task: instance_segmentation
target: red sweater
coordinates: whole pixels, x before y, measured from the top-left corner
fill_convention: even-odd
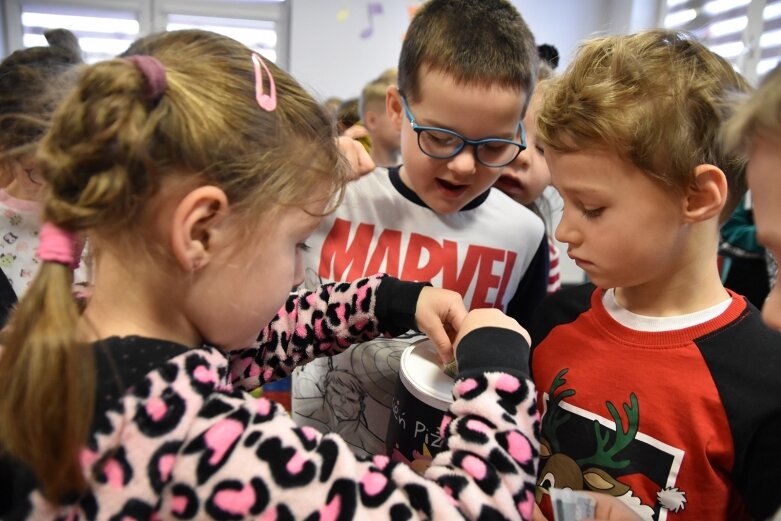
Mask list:
[[[541,443],[541,466],[537,489],[538,502],[546,496],[548,487],[598,490],[620,497],[646,519],[765,519],[781,504],[781,447],[781,335],[764,326],[756,309],[735,293],[727,309],[713,320],[685,329],[657,332],[636,331],[617,323],[602,305],[603,291],[587,285],[556,293],[543,303],[533,329],[532,375],[538,390],[538,406],[543,413]]]

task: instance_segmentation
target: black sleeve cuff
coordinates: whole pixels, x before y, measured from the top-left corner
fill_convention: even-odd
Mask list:
[[[427,283],[404,281],[389,276],[383,278],[377,290],[375,312],[381,330],[393,336],[398,336],[412,329],[417,330],[415,315],[418,298],[423,288],[432,284]]]
[[[525,378],[529,377],[529,358],[530,348],[526,340],[521,334],[506,328],[496,327],[483,327],[470,332],[461,339],[456,352],[460,377],[470,373],[493,371],[512,372]]]

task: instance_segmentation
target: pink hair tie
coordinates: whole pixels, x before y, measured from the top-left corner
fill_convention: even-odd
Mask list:
[[[42,225],[39,235],[39,245],[37,251],[37,257],[44,262],[55,262],[68,266],[74,270],[78,268],[80,263],[81,249],[81,244],[74,232],[66,231],[51,223],[47,222]]]
[[[152,100],[156,100],[161,97],[167,87],[167,81],[165,69],[161,62],[152,56],[146,55],[135,55],[124,58],[133,63],[142,73],[146,80],[148,88],[146,95],[147,99]]]

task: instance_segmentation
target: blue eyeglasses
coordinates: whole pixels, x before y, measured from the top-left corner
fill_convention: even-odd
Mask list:
[[[476,160],[483,165],[490,167],[502,167],[512,162],[526,148],[525,141],[525,132],[521,121],[518,125],[520,137],[520,142],[499,138],[489,138],[478,140],[471,140],[451,130],[442,128],[422,126],[418,125],[410,109],[405,95],[400,93],[405,112],[413,130],[417,135],[418,146],[423,153],[430,157],[437,159],[447,159],[455,156],[461,152],[465,145],[470,145],[474,148]]]

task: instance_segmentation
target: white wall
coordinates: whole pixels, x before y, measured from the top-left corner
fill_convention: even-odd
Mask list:
[[[419,0],[342,0],[338,1],[308,0],[291,0],[290,72],[322,99],[332,95],[344,98],[359,95],[362,86],[385,69],[396,65],[403,36],[409,23],[408,8],[420,5]],[[656,22],[656,0],[550,0],[544,4],[538,0],[513,0],[535,35],[537,42],[555,44],[560,51],[562,68],[566,65],[580,40],[594,34],[603,33],[623,33],[651,26]],[[368,4],[381,4],[384,12],[373,17],[374,34],[367,38],[361,38],[362,31],[368,27]]]
[[[552,0],[543,4],[537,0],[514,0],[514,3],[526,21],[533,33],[538,44],[547,43],[556,46],[560,54],[560,65],[558,70],[563,70],[569,61],[579,41],[593,34],[606,31],[611,16],[625,16],[623,12],[612,14],[608,9],[608,5],[613,3],[609,0]]]
[[[573,55],[580,41],[591,36],[607,34],[623,34],[655,26],[658,18],[657,11],[660,3],[652,0],[550,0],[542,9],[539,0],[512,0],[529,25],[538,43],[549,43],[554,45],[560,50],[561,62],[559,70],[563,70]]]
[[[416,1],[390,0],[375,2],[360,0],[325,1],[321,0],[291,0],[291,11],[290,72],[316,95],[323,99],[330,96],[349,97],[358,96],[363,86],[386,68],[396,67],[403,37],[409,22],[407,7],[417,5]],[[368,26],[367,6],[370,2],[383,5],[383,13],[373,17],[373,35],[362,39],[361,34]]]

